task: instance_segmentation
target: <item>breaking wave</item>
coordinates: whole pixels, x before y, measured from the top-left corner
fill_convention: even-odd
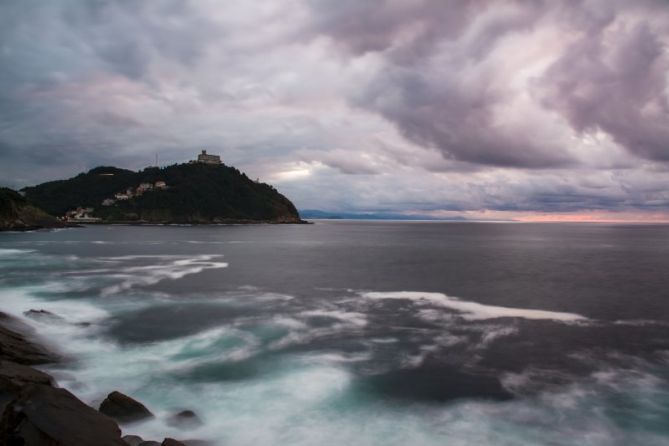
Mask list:
[[[562,312],[494,306],[461,300],[441,293],[425,292],[398,291],[400,292],[366,292],[362,293],[363,297],[371,299],[400,299],[416,301],[421,303],[448,308],[459,312],[463,318],[470,320],[478,320],[500,318],[506,317],[542,320],[551,320],[563,322],[576,322],[587,321],[586,317],[577,314]]]

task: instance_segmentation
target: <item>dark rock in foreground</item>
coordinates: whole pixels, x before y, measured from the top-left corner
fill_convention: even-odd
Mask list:
[[[60,358],[39,345],[35,344],[27,338],[25,332],[15,320],[4,314],[0,313],[0,346],[0,358],[9,360],[20,364],[31,365],[58,362]]]
[[[171,438],[165,438],[161,445],[162,446],[186,446],[185,444],[181,442]]]
[[[108,395],[99,408],[100,412],[120,422],[127,423],[153,417],[153,414],[141,403],[128,396],[116,391],[114,391]]]
[[[30,384],[52,385],[53,380],[51,376],[31,367],[4,360],[0,360],[0,415],[4,412],[5,407],[13,400],[19,396],[22,388]]]
[[[53,388],[53,380],[51,376],[28,365],[56,362],[60,358],[26,338],[27,328],[8,316],[0,313],[0,445],[15,446],[128,446],[120,437],[121,432],[117,424],[111,419],[85,404],[65,389]]]
[[[121,438],[121,431],[114,421],[86,405],[65,389],[59,389],[39,384],[33,384],[23,388],[19,397],[8,404],[0,420],[0,443],[8,445],[45,446],[128,446]]]
[[[187,444],[167,437],[163,442],[145,441],[139,436],[127,435],[121,439],[121,430],[114,419],[88,406],[65,389],[55,388],[53,377],[28,365],[56,362],[60,358],[27,339],[28,327],[0,312],[0,446],[179,446]],[[122,421],[134,421],[154,416],[145,406],[120,392],[111,392],[101,406],[100,410]],[[187,421],[200,421],[193,411],[184,411],[174,416]],[[33,310],[34,314],[40,317],[59,317],[43,310]]]
[[[7,390],[16,391],[28,384],[36,384],[51,385],[53,380],[51,376],[45,373],[30,367],[5,360],[0,360],[0,390],[5,391]]]
[[[140,436],[134,435],[126,435],[122,437],[122,438],[128,446],[137,446],[144,442],[144,441]]]
[[[49,311],[41,309],[39,310],[31,309],[23,313],[25,316],[35,320],[49,322],[64,322],[63,318]]]
[[[194,439],[187,439],[180,442],[187,446],[214,446],[215,444],[214,442],[206,440]]]

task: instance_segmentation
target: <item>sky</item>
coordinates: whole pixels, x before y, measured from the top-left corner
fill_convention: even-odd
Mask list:
[[[0,184],[16,188],[71,176],[102,164],[138,170],[152,164],[168,165],[193,159],[202,148],[221,156],[224,162],[277,187],[301,209],[355,212],[386,212],[483,219],[624,221],[669,221],[669,2],[663,0],[452,1],[448,0],[157,0],[151,1],[7,0],[0,2]]]

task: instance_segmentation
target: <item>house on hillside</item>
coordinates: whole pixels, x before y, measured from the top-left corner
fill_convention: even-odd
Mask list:
[[[67,221],[83,223],[93,223],[101,221],[99,218],[93,217],[90,214],[94,212],[94,208],[85,208],[79,207],[74,210],[68,211],[65,216],[65,220]]]
[[[145,192],[149,191],[153,189],[153,184],[149,183],[142,183],[137,187],[136,192],[136,194],[139,195],[143,194]]]

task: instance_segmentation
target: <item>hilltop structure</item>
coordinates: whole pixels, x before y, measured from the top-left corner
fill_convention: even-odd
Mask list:
[[[198,155],[197,161],[198,163],[209,164],[218,165],[222,164],[221,160],[219,155],[215,155],[207,154],[207,150],[202,150],[201,154]]]

